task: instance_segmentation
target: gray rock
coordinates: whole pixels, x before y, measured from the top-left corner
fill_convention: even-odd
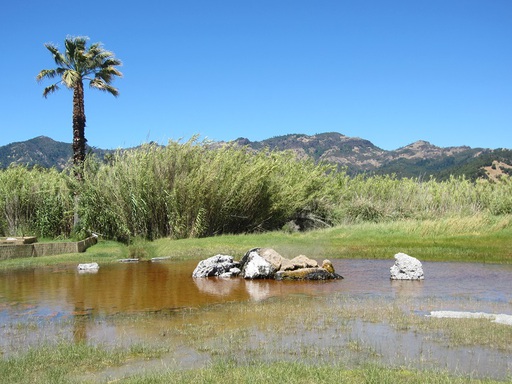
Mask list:
[[[234,261],[232,256],[224,255],[216,255],[204,260],[200,261],[193,272],[192,277],[197,278],[201,278],[213,276],[220,276],[231,271],[231,269],[239,267],[239,263]]]
[[[229,278],[238,276],[241,272],[241,271],[239,268],[235,267],[233,268],[232,268],[227,272],[222,273],[219,277],[224,278]]]
[[[421,262],[417,259],[403,253],[399,253],[394,256],[395,260],[395,264],[390,268],[391,278],[393,280],[420,280],[424,279],[424,275],[422,266]]]

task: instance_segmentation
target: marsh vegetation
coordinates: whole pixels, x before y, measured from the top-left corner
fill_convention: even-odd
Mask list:
[[[462,177],[441,181],[423,177],[402,180],[391,176],[363,176],[351,177],[327,164],[315,164],[311,159],[300,159],[292,152],[256,152],[240,147],[202,142],[193,139],[185,143],[171,142],[165,147],[149,144],[127,151],[121,151],[102,160],[90,156],[85,163],[81,182],[76,181],[71,170],[63,172],[35,167],[31,169],[17,165],[0,171],[0,234],[7,236],[30,234],[43,238],[78,236],[82,237],[91,232],[100,233],[104,238],[131,242],[139,237],[144,239],[205,237],[224,234],[253,233],[284,229],[292,232],[296,227],[319,228],[351,223],[449,218],[495,216],[512,214],[512,178],[505,177],[499,182],[480,180],[474,182]],[[73,226],[74,195],[79,195],[78,210],[81,221],[78,227]]]
[[[106,160],[87,158],[80,184],[71,173],[39,168],[13,167],[0,171],[0,234],[5,235],[37,235],[41,240],[100,233],[102,241],[83,254],[7,260],[0,262],[2,273],[20,269],[41,273],[67,273],[79,262],[115,263],[119,258],[170,256],[172,262],[194,261],[220,253],[241,257],[248,249],[259,246],[274,248],[287,258],[302,254],[318,259],[391,259],[396,252],[405,252],[424,261],[454,261],[510,264],[512,260],[512,180],[506,177],[497,183],[454,178],[440,182],[433,179],[399,179],[391,176],[349,177],[327,165],[313,163],[282,152],[255,153],[231,146],[218,147],[192,140],[183,144],[172,142],[166,147],[149,144],[133,151],[121,151]],[[496,301],[463,295],[446,298],[437,296],[350,294],[341,290],[324,294],[296,294],[252,300],[163,309],[98,313],[84,307],[64,316],[57,311],[34,316],[29,305],[23,316],[0,327],[4,340],[14,340],[8,346],[2,344],[1,377],[9,382],[223,382],[268,382],[277,378],[284,382],[455,383],[511,379],[510,372],[502,369],[512,351],[512,327],[479,319],[433,319],[425,316],[429,311],[443,309],[478,311],[484,306],[494,313],[510,313],[510,298]],[[80,228],[73,228],[74,195],[79,194]],[[2,303],[0,314],[27,303],[12,301]],[[476,362],[489,361],[490,371],[474,369]],[[79,288],[84,276],[73,276],[73,288]],[[54,290],[69,295],[68,289],[56,283]],[[132,291],[148,289],[140,284],[131,286]],[[313,230],[297,232],[297,224]],[[501,364],[499,371],[492,371],[493,362]],[[94,337],[83,338],[84,328]],[[396,349],[388,349],[388,343],[398,343]],[[17,296],[13,284],[9,295]]]

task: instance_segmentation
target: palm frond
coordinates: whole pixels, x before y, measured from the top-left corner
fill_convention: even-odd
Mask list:
[[[52,54],[55,62],[58,66],[68,66],[69,64],[64,55],[60,52],[56,46],[50,43],[46,43],[45,46]]]
[[[69,88],[74,88],[77,83],[80,79],[80,74],[76,71],[72,70],[68,70],[62,74],[62,80],[65,85]]]
[[[45,88],[43,92],[43,95],[46,99],[48,95],[57,91],[59,88],[57,84],[58,83],[55,83]]]
[[[107,92],[111,94],[116,97],[120,94],[119,93],[118,89],[106,83],[106,82],[99,78],[95,78],[91,80],[89,84],[91,88],[95,88],[101,91]]]
[[[55,77],[59,74],[58,73],[56,69],[44,69],[40,71],[40,73],[36,76],[36,80],[39,82],[43,80],[41,79],[48,78],[50,79]]]

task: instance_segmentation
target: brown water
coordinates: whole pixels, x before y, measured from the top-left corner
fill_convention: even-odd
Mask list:
[[[0,273],[0,320],[2,335],[0,342],[0,354],[8,356],[10,352],[38,342],[45,337],[65,336],[71,334],[75,341],[101,342],[129,334],[127,330],[111,321],[101,321],[120,314],[157,313],[171,311],[185,311],[228,302],[257,302],[271,298],[285,302],[287,297],[298,295],[318,297],[341,295],[362,299],[381,299],[387,302],[404,298],[412,302],[412,310],[423,316],[422,303],[429,300],[441,300],[444,307],[432,310],[457,310],[461,308],[492,313],[498,307],[502,313],[512,314],[512,265],[455,263],[424,263],[425,281],[389,281],[389,269],[394,263],[389,260],[333,260],[334,268],[346,279],[326,282],[301,282],[210,278],[206,279],[194,279],[190,276],[198,261],[182,262],[167,261],[113,264],[102,266],[97,273],[80,273],[73,267],[63,267],[20,270]],[[425,341],[418,342],[418,336],[412,333],[398,333],[385,324],[356,323],[349,333],[351,338],[374,344],[384,361],[397,359],[397,352],[389,354],[384,344],[401,337],[403,360],[418,358],[418,348],[428,348],[434,361],[445,361],[458,352],[449,350],[443,351]],[[469,369],[487,375],[498,370],[500,374],[492,376],[503,378],[512,370],[511,358],[494,351],[479,351],[477,359],[470,359]],[[23,338],[12,328],[24,324],[38,324],[41,333],[24,334]],[[454,364],[460,370],[467,351],[461,350],[461,355]],[[193,361],[204,361],[204,356],[194,355]],[[138,332],[137,337],[144,338],[150,335]],[[473,360],[481,361],[481,370]]]

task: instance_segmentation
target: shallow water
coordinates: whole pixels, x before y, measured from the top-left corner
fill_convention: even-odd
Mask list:
[[[424,263],[425,281],[390,281],[389,269],[394,263],[389,260],[333,260],[334,268],[346,279],[326,282],[306,282],[209,278],[205,279],[194,279],[190,276],[198,261],[178,262],[170,261],[110,264],[101,267],[97,273],[80,273],[73,267],[46,269],[19,270],[0,273],[0,320],[2,335],[0,342],[0,352],[5,356],[28,345],[61,337],[97,343],[124,340],[128,343],[135,339],[143,340],[148,337],[156,337],[150,329],[160,329],[157,325],[133,328],[109,320],[119,314],[160,313],[170,311],[185,311],[230,302],[257,302],[271,298],[285,303],[287,298],[295,295],[318,297],[349,297],[387,302],[407,300],[408,309],[423,317],[430,310],[465,310],[491,312],[498,310],[512,316],[512,265],[462,263]],[[510,373],[512,362],[504,353],[480,349],[453,350],[436,346],[435,342],[422,340],[413,332],[398,332],[387,325],[356,322],[344,337],[344,342],[355,340],[372,347],[385,363],[405,364],[410,361],[431,360],[431,367],[446,363],[446,368],[504,379]],[[40,332],[18,332],[19,324],[35,324]],[[253,331],[252,341],[261,344],[264,337]],[[431,308],[426,302],[442,302],[442,308]],[[321,345],[314,346],[315,341],[308,341],[306,345],[322,348],[328,346],[324,340]],[[196,362],[204,363],[205,355],[199,354]],[[298,341],[286,340],[288,346]]]

